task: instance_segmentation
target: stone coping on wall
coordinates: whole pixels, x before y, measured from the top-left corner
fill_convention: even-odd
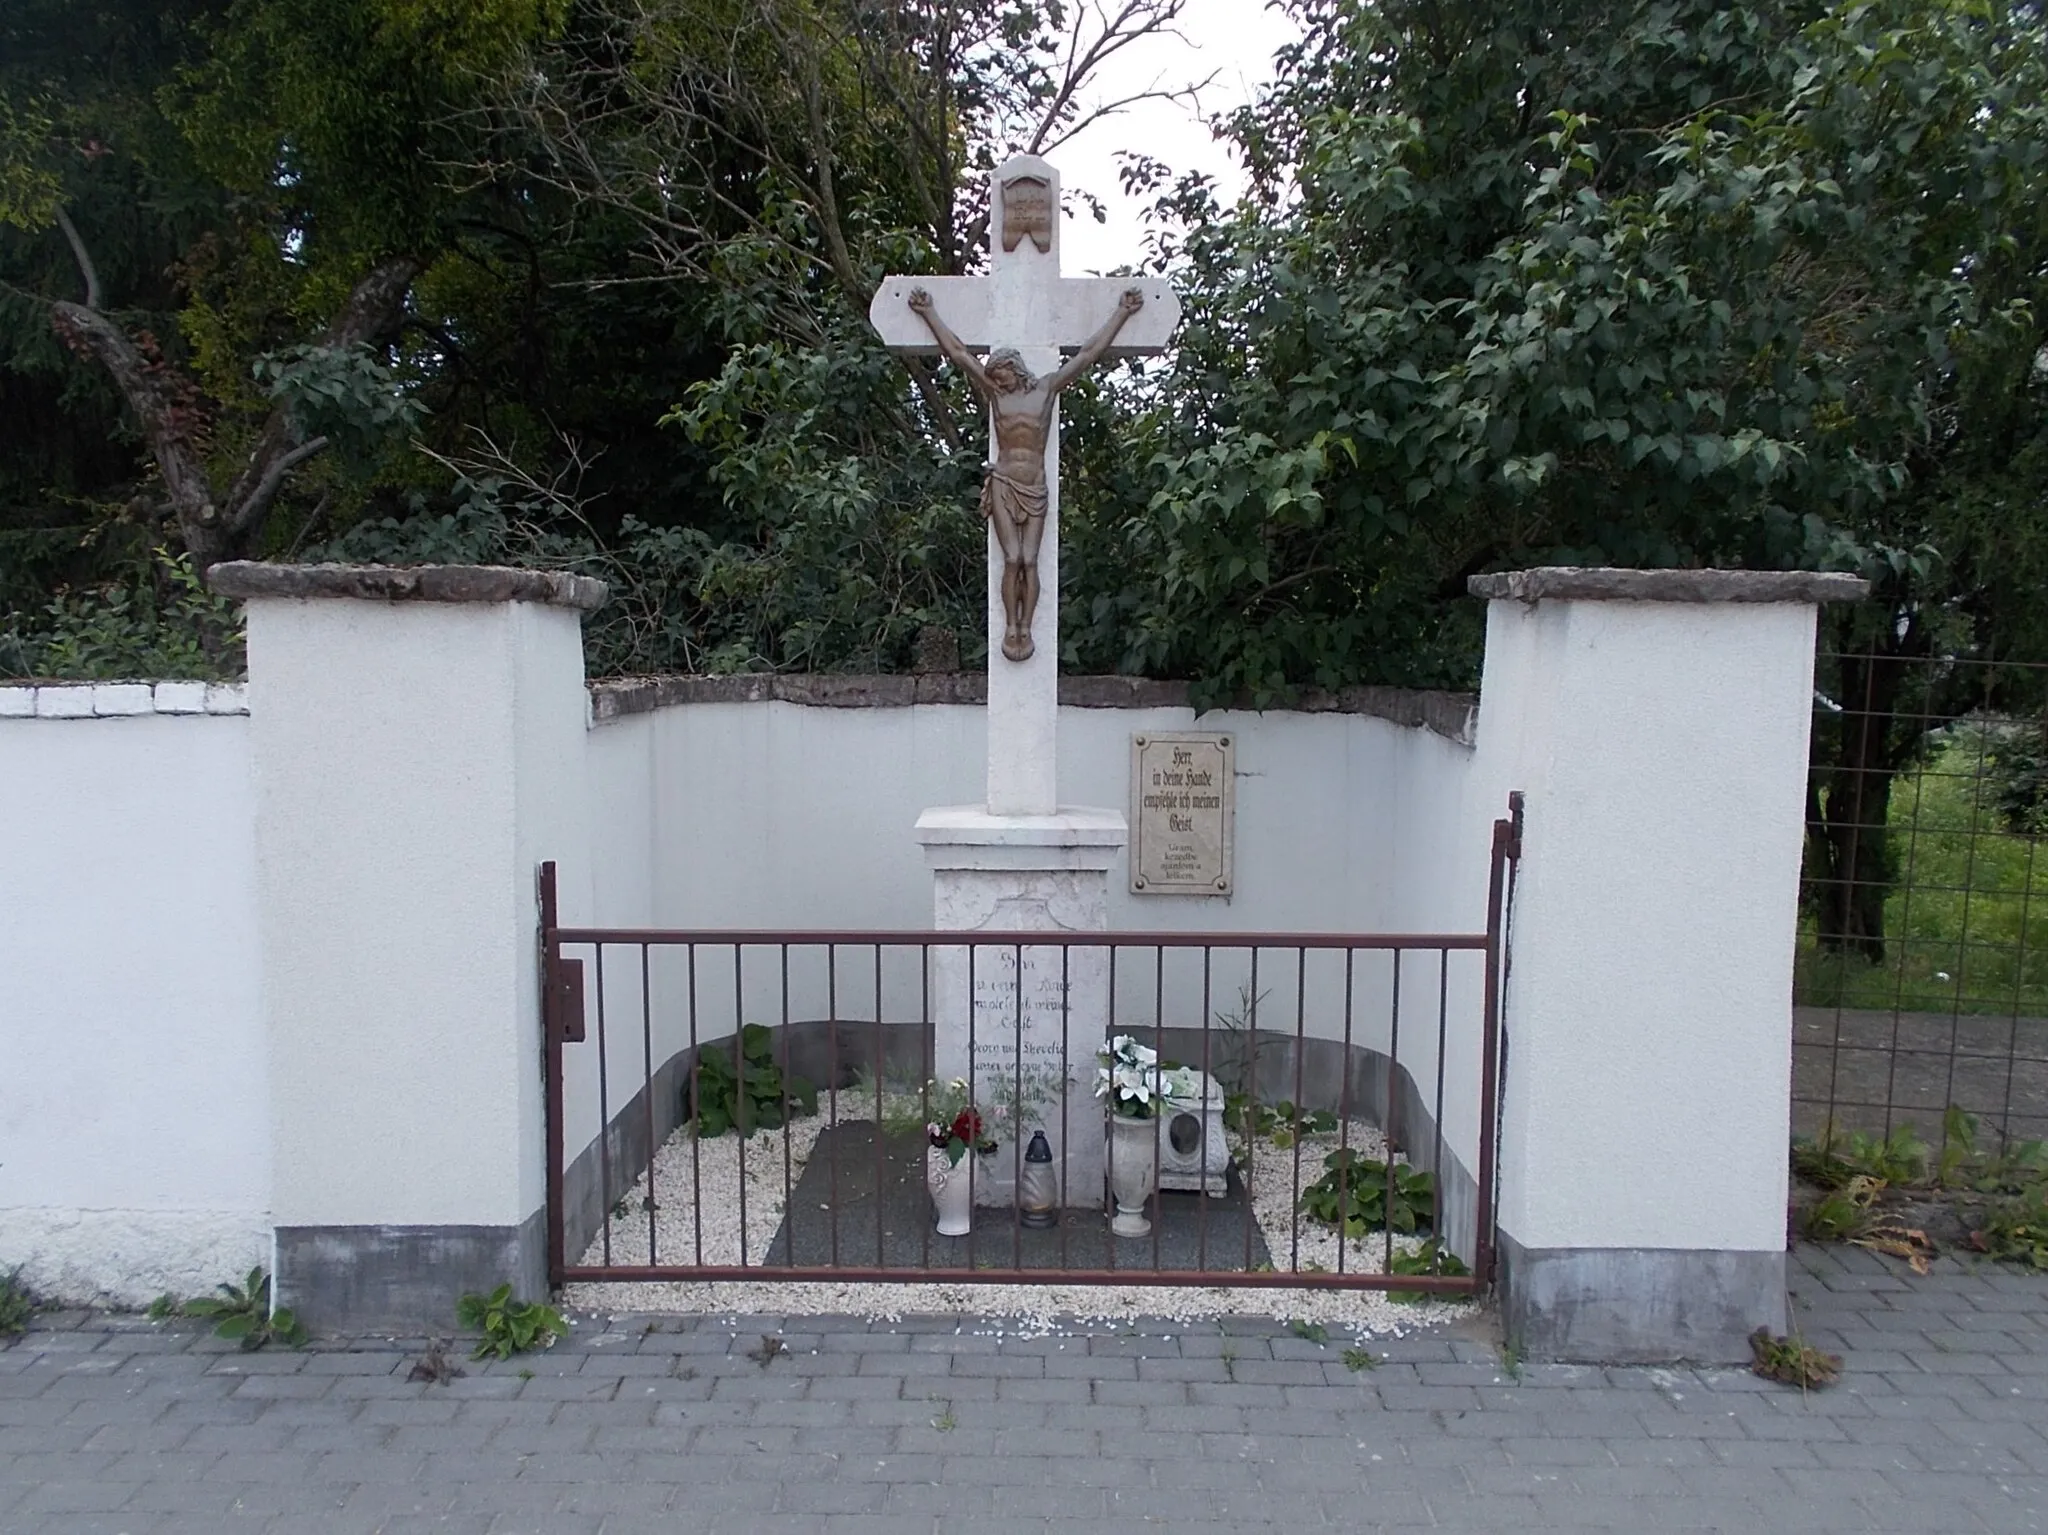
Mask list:
[[[215,593],[232,598],[327,598],[454,603],[532,602],[586,611],[597,609],[608,597],[608,587],[603,581],[573,573],[492,566],[448,565],[400,566],[327,564],[281,564],[237,560],[216,565],[207,572],[206,582]]]
[[[151,715],[248,715],[247,684],[224,684],[192,681],[131,682],[0,685],[0,720],[121,718]]]
[[[1644,569],[1540,567],[1471,577],[1467,583],[1471,595],[1485,599],[1515,599],[1531,603],[1543,600],[1608,600],[1679,603],[1825,603],[1862,600],[1869,594],[1869,583],[1864,578],[1848,573],[1722,569]]]
[[[725,676],[660,676],[597,681],[591,684],[592,716],[596,724],[677,705],[781,702],[825,708],[906,707],[916,705],[984,705],[988,691],[985,672],[908,675],[868,675],[756,673]],[[1477,696],[1463,693],[1360,686],[1335,690],[1305,689],[1279,713],[1358,713],[1433,732],[1460,744],[1472,745]],[[1116,676],[1064,676],[1059,681],[1059,704],[1082,709],[1191,708],[1188,683]]]

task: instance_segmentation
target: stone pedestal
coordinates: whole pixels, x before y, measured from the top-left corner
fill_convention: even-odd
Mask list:
[[[932,948],[931,1005],[935,1028],[935,1073],[939,1080],[968,1079],[984,1110],[1022,1100],[1022,1111],[996,1122],[1001,1148],[977,1177],[976,1203],[1006,1206],[1014,1203],[1017,1162],[1033,1128],[1046,1131],[1063,1205],[1099,1209],[1104,1195],[1103,1108],[1093,1095],[1095,1056],[1106,1040],[1110,1001],[1108,951],[1100,946],[988,945]],[[1066,808],[1051,814],[1002,816],[974,806],[929,809],[919,819],[916,832],[934,876],[934,927],[940,931],[1099,932],[1107,929],[1109,876],[1127,842],[1127,821],[1114,809]]]

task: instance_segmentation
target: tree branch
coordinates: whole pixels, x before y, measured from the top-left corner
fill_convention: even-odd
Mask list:
[[[102,288],[95,264],[76,227],[61,203],[54,210],[55,218],[70,247],[84,281],[86,290],[84,307],[97,312],[102,306]]]

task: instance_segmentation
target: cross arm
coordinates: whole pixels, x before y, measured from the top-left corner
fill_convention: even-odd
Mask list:
[[[935,309],[968,348],[982,352],[997,346],[1054,347],[1071,354],[1085,346],[1115,312],[1124,290],[1135,286],[1144,293],[1145,306],[1128,320],[1105,355],[1112,359],[1160,354],[1166,348],[1180,316],[1180,303],[1168,284],[1160,280],[1123,277],[1058,279],[1042,285],[1021,285],[1004,296],[1012,302],[998,306],[997,278],[892,276],[884,280],[870,305],[870,320],[888,347],[907,356],[939,356],[941,351],[929,328],[907,305],[910,292],[921,285],[933,295]]]

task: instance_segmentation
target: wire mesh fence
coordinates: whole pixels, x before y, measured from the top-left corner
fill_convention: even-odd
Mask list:
[[[1969,1133],[1990,1149],[2048,1136],[2048,819],[2048,664],[1866,650],[1822,655],[1819,660],[1796,974],[1793,1114],[1795,1134],[1890,1134],[1907,1125],[1929,1144]]]

